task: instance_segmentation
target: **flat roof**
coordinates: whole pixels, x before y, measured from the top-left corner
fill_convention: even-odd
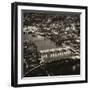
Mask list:
[[[38,50],[40,51],[41,50],[45,50],[50,49],[57,48],[56,44],[52,41],[50,39],[44,38],[42,39],[38,40],[40,39],[38,39],[33,42],[36,44]]]
[[[54,42],[47,38],[39,35],[35,35],[33,38],[33,35],[29,34],[31,35],[27,35],[26,38],[27,39],[33,41],[34,44],[35,42],[35,46],[36,45],[38,50],[40,51],[41,50],[45,50],[49,49],[58,48]]]

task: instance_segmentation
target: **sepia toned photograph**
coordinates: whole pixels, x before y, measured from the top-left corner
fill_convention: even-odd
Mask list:
[[[22,11],[22,37],[23,37],[22,41],[23,53],[22,52],[23,60],[23,70],[22,76],[25,77],[32,77],[43,76],[47,76],[66,75],[80,75],[80,13],[61,12],[53,12],[29,11]]]
[[[49,85],[63,84],[78,83],[87,83],[87,7],[85,6],[76,6],[64,5],[48,4],[28,3],[14,2],[16,3],[12,3],[12,34],[11,43],[12,43],[11,47],[12,51],[11,72],[11,85],[14,87],[30,86]]]

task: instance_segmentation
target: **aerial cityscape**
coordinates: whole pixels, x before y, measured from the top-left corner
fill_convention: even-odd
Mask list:
[[[36,77],[47,76],[51,76],[70,75],[79,75],[80,73],[80,14],[78,13],[62,12],[56,13],[50,12],[52,13],[44,12],[35,12],[23,11],[22,16],[22,25],[23,23],[22,29],[23,35],[22,33],[23,41],[22,39],[23,53],[23,61],[22,66],[23,64],[23,69],[22,76],[25,77]]]

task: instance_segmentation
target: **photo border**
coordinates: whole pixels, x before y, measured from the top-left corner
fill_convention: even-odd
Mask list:
[[[87,63],[88,61],[87,62],[88,57],[87,59],[88,55],[88,40],[87,36],[88,38],[87,34],[88,36],[87,32],[88,33],[87,29],[88,25],[87,18],[88,20],[88,7],[86,6],[80,6],[66,5],[62,5],[50,4],[34,3],[27,3],[19,2],[15,2],[11,4],[11,21],[12,19],[11,24],[11,85],[14,87],[18,87],[29,86],[33,86],[48,85],[52,85],[61,84],[65,84],[80,83],[87,83],[88,81],[88,73],[87,68],[88,70],[87,66],[88,67]],[[28,6],[35,6],[44,7],[42,6],[46,7],[61,8],[70,8],[77,9],[81,9],[85,10],[85,80],[71,81],[60,82],[56,82],[40,83],[24,84],[18,84],[18,22],[17,24],[18,20],[18,6],[21,6],[19,5]]]

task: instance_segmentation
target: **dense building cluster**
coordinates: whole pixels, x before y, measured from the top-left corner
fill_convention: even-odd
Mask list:
[[[44,14],[46,13],[33,13],[25,12],[23,15],[23,27],[24,39],[23,43],[24,41],[24,71],[25,69],[24,73],[25,74],[28,70],[33,68],[34,67],[39,65],[39,60],[37,59],[41,56],[38,54],[40,54],[37,46],[34,42],[33,38],[31,37],[38,37],[40,36],[45,38],[46,39],[50,40],[50,41],[55,43],[56,47],[68,47],[68,46],[72,48],[75,51],[79,53],[80,53],[80,14],[78,13],[74,14],[76,13],[59,13],[55,14],[51,13]]]
[[[73,47],[79,48],[80,40],[80,14],[70,15],[64,14],[58,15],[60,14],[54,14],[52,15],[40,13],[35,14],[33,13],[25,13],[24,18],[24,28],[27,27],[27,30],[29,26],[34,28],[32,29],[32,33],[33,31],[38,32],[39,32],[39,34],[44,36],[50,39],[56,43],[57,45],[61,46],[65,45],[69,45]],[[35,31],[35,27],[37,30]]]

